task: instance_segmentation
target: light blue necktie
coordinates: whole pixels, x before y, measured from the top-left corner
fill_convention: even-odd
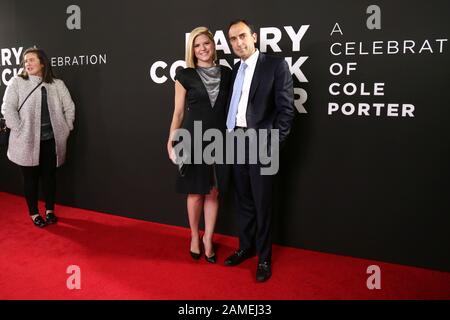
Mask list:
[[[245,74],[245,70],[248,65],[242,62],[240,66],[234,83],[232,97],[230,102],[230,106],[227,118],[227,127],[229,131],[234,130],[236,123],[236,117],[238,109],[238,105],[240,100],[244,79]]]

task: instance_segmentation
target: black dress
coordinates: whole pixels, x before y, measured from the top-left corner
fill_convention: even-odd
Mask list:
[[[206,88],[195,68],[188,68],[179,70],[176,75],[175,79],[179,81],[186,91],[185,107],[182,128],[188,130],[191,136],[191,155],[194,155],[194,121],[201,121],[202,127],[202,136],[207,129],[216,128],[222,132],[224,151],[225,149],[226,109],[231,82],[231,69],[224,66],[220,66],[220,79],[219,92],[213,106],[212,105]],[[230,170],[229,165],[223,164],[215,164],[209,165],[204,162],[202,157],[202,164],[194,164],[194,156],[191,160],[192,165],[188,163],[184,176],[178,175],[176,183],[176,192],[186,194],[209,194],[213,186],[216,186],[220,192],[224,192],[228,185]],[[208,144],[211,142],[205,142],[202,149]]]

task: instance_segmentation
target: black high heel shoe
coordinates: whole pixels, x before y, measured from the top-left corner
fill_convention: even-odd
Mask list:
[[[201,256],[201,253],[196,253],[192,251],[190,251],[190,253],[191,257],[195,260],[199,260]]]
[[[190,254],[193,259],[195,260],[199,260],[201,256],[201,248],[199,253],[196,253],[190,250]],[[192,239],[191,240],[192,242]]]
[[[213,252],[212,256],[208,257],[206,253],[206,247],[204,251],[205,253],[205,260],[210,263],[216,263],[216,254],[214,249],[214,245],[212,245],[213,249],[214,252]],[[202,239],[202,243],[205,248],[205,246],[203,241],[203,237]]]
[[[210,263],[214,263],[212,264],[216,263],[216,255],[214,252],[213,255],[210,257],[208,257],[205,253],[205,260]]]

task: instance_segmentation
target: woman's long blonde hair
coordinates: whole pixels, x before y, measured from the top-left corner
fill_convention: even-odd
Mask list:
[[[215,42],[213,36],[213,35],[209,29],[205,27],[197,27],[191,31],[186,49],[186,58],[185,56],[186,63],[186,67],[195,68],[197,64],[197,58],[195,57],[194,50],[194,42],[197,36],[201,35],[205,35],[210,39],[214,46],[213,62],[217,60],[217,53],[215,47]]]

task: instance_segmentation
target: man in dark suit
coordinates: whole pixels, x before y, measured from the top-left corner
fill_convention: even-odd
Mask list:
[[[244,20],[238,20],[231,23],[228,30],[229,39],[234,53],[242,60],[233,67],[233,89],[228,107],[227,125],[228,131],[240,129],[244,131],[251,129],[278,129],[279,144],[283,144],[288,136],[295,113],[292,77],[285,59],[260,53],[255,47],[257,36],[251,24]],[[271,251],[272,247],[271,232],[272,199],[274,175],[265,175],[261,174],[262,163],[250,164],[238,164],[234,161],[233,168],[233,173],[239,233],[239,249],[232,255],[225,260],[225,265],[234,266],[257,254],[259,259],[256,274],[256,281],[261,282],[268,280],[271,276]],[[245,148],[245,152],[249,153],[250,143]],[[247,153],[244,159],[248,159]]]

